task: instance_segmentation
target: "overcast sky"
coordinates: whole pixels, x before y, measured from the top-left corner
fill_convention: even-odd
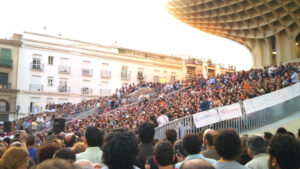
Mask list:
[[[252,65],[252,61],[250,53],[245,47],[233,41],[207,34],[191,27],[179,21],[167,12],[166,7],[166,0],[0,0],[1,7],[0,14],[1,18],[0,31],[0,38],[6,38],[11,37],[13,33],[20,33],[27,31],[57,35],[60,33],[62,37],[107,45],[111,45],[116,42],[118,46],[168,54],[178,54],[203,58],[210,58],[217,63],[232,64],[236,65],[238,69],[249,69]],[[47,27],[45,32],[42,27]]]

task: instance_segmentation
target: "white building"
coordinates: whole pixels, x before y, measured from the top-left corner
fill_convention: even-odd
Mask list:
[[[58,37],[28,32],[24,32],[20,39],[22,44],[19,50],[19,59],[18,72],[17,89],[18,89],[16,105],[20,105],[19,117],[25,116],[29,113],[38,113],[44,110],[46,103],[63,103],[68,102],[77,103],[84,99],[96,98],[100,96],[110,95],[115,92],[116,88],[120,88],[124,83],[137,83],[137,73],[142,73],[146,81],[153,81],[158,82],[161,78],[165,78],[167,82],[183,79],[183,61],[181,58],[129,49],[106,46]]]

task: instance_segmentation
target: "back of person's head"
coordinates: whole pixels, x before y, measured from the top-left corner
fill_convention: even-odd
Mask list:
[[[71,133],[70,133],[66,135],[64,139],[64,142],[66,147],[71,147],[75,144],[76,140],[76,138],[75,134]]]
[[[40,163],[48,159],[52,159],[53,156],[56,151],[60,149],[60,147],[55,143],[44,143],[38,147],[37,152],[37,159],[39,163]]]
[[[85,136],[87,143],[88,146],[91,147],[99,147],[101,146],[103,142],[104,132],[95,127],[88,127],[86,131]]]
[[[252,155],[257,155],[261,153],[266,153],[266,143],[264,139],[262,137],[258,136],[253,136],[249,138],[248,141],[248,148],[252,150],[250,151],[254,154]]]
[[[174,157],[173,153],[173,149],[171,143],[167,141],[160,141],[155,145],[154,152],[154,156],[156,161],[159,166],[167,166],[172,164],[173,158]]]
[[[279,127],[276,132],[276,134],[286,134],[287,132],[287,130],[285,128],[281,127]]]
[[[270,132],[264,132],[264,138],[267,143],[272,137],[274,135]]]
[[[68,148],[62,148],[55,152],[54,157],[55,158],[63,159],[64,160],[68,160],[73,163],[74,162],[76,161],[76,156],[74,152]]]
[[[160,111],[160,114],[166,114],[166,110],[164,109]]]
[[[210,134],[212,133],[207,133],[204,135],[204,139],[202,140],[204,140],[204,144],[206,145],[213,146],[214,144],[214,135]]]
[[[183,163],[180,168],[181,169],[215,169],[212,165],[212,164],[205,160],[201,159],[197,158],[199,159],[191,159],[184,162]]]
[[[78,166],[82,169],[94,169],[92,162],[91,162],[88,160],[86,160],[82,159],[77,161],[74,163],[77,167]]]
[[[183,141],[181,140],[177,140],[174,144],[173,148],[174,154],[180,156],[180,157],[184,157],[188,156],[188,154],[184,148],[183,147]]]
[[[17,141],[15,141],[9,145],[11,146],[9,147],[22,147],[22,146],[21,142]]]
[[[200,152],[201,148],[202,142],[198,135],[193,133],[187,133],[183,138],[183,147],[189,155],[198,154]]]
[[[119,130],[111,132],[107,135],[104,141],[103,148],[103,154],[102,159],[104,163],[109,167],[107,168],[118,169],[132,169],[138,153],[138,142],[136,137],[131,131],[127,130]]]
[[[86,148],[87,148],[86,144],[83,143],[85,142],[79,142],[73,145],[75,146],[72,147],[72,151],[76,154],[83,152],[85,152]]]
[[[268,151],[269,157],[270,157],[268,162],[269,162],[270,167],[274,168],[275,167],[282,169],[299,169],[300,167],[300,143],[294,138],[287,134],[275,134],[277,135],[273,136],[269,143]]]
[[[12,147],[8,149],[7,149],[2,156],[0,160],[0,168],[2,167],[4,169],[17,169],[19,166],[24,165],[26,166],[27,164],[28,153],[22,148],[16,147]]]
[[[143,123],[139,126],[138,131],[139,138],[142,143],[148,143],[148,144],[152,143],[154,137],[155,131],[154,125],[151,123],[147,121]]]
[[[217,135],[215,141],[215,148],[217,152],[218,155],[226,160],[232,160],[236,158],[234,157],[237,157],[241,151],[241,141],[236,131],[232,129],[222,129],[224,130],[220,130]]]
[[[75,165],[70,162],[66,160],[58,159],[49,159],[47,160],[46,160],[41,163],[35,167],[33,168],[36,169],[79,169],[79,168],[75,166]]]
[[[26,142],[27,146],[34,146],[35,144],[35,136],[33,135],[29,135],[28,137],[27,135]]]
[[[171,142],[172,146],[174,143],[177,139],[177,134],[176,130],[172,129],[168,129],[165,131],[166,139]]]

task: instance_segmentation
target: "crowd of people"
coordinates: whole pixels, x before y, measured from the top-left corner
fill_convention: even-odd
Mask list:
[[[45,106],[46,110],[42,113],[29,115],[29,116],[13,121],[12,134],[19,130],[23,129],[29,132],[33,132],[40,131],[44,129],[49,129],[54,118],[65,118],[83,112],[92,108],[98,108],[99,114],[105,112],[109,112],[117,108],[125,106],[136,102],[136,98],[128,95],[142,88],[153,88],[156,94],[152,97],[156,97],[160,94],[167,94],[176,91],[182,87],[179,82],[169,83],[156,83],[146,82],[138,85],[132,84],[126,84],[119,89],[116,89],[115,93],[111,96],[100,97],[96,99],[84,100],[77,104],[68,103],[58,104],[54,104],[50,103]],[[3,128],[0,124],[0,134],[4,133],[3,132]],[[5,134],[9,136],[9,133]]]
[[[84,135],[79,137],[72,133],[61,133],[55,136],[52,131],[49,131],[42,144],[39,145],[37,137],[22,130],[19,138],[15,138],[14,140],[6,139],[0,142],[0,169],[101,169],[209,169],[299,169],[300,165],[300,130],[299,128],[297,136],[281,127],[273,134],[267,131],[262,135],[254,135],[250,136],[246,135],[241,136],[233,129],[221,129],[217,131],[207,128],[198,133],[186,133],[182,139],[177,139],[177,132],[173,129],[168,129],[165,133],[166,137],[162,140],[154,139],[155,128],[152,122],[145,121],[135,130],[123,127],[114,129],[106,130],[91,126],[86,129]]]

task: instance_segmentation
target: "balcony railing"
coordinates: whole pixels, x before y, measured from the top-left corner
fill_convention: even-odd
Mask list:
[[[101,78],[111,78],[111,71],[105,71],[101,70],[100,75],[101,73]]]
[[[37,84],[30,84],[29,90],[32,92],[42,92],[43,90],[43,85]]]
[[[111,94],[111,90],[109,89],[100,89],[100,96],[110,96]]]
[[[70,93],[70,87],[64,86],[58,86],[58,92],[61,93]]]
[[[0,91],[4,91],[12,89],[11,88],[11,83],[0,83]]]
[[[81,94],[90,95],[92,95],[93,91],[91,88],[84,87],[82,88],[81,89]]]
[[[82,75],[85,76],[92,76],[93,74],[93,70],[91,69],[82,69]]]
[[[13,60],[9,59],[0,58],[0,67],[7,67],[11,68],[12,66],[12,61]]]
[[[61,73],[70,74],[71,72],[71,67],[70,66],[60,65],[58,67],[58,72]]]
[[[44,70],[44,64],[37,64],[31,63],[30,67],[32,71],[33,70],[42,71]]]
[[[129,80],[130,78],[130,74],[128,73],[121,73],[121,79],[124,80]]]

